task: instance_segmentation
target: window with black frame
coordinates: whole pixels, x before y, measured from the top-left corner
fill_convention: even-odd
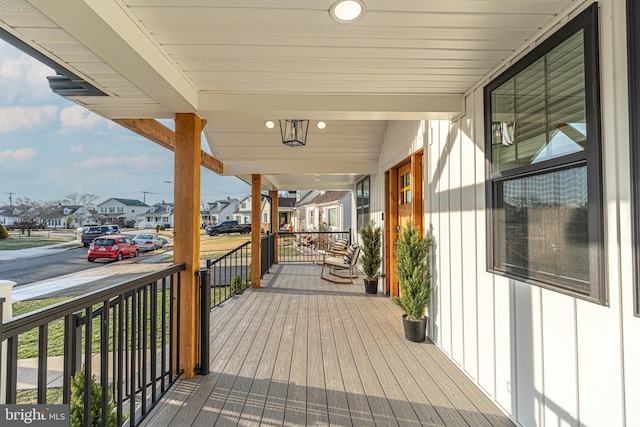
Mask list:
[[[640,5],[636,4],[637,0],[627,0],[628,59],[629,102],[630,118],[630,135],[632,186],[634,229],[635,284],[634,291],[634,311],[636,315],[640,315],[640,188],[640,172],[639,168],[640,162],[640,41]]]
[[[360,180],[356,185],[356,203],[357,225],[358,230],[370,221],[370,177],[368,176]]]
[[[487,172],[488,271],[600,303],[606,303],[606,286],[602,283],[603,271],[602,259],[603,239],[597,22],[597,6],[593,5],[582,13],[517,63],[485,87],[485,110],[486,148],[490,161],[490,168]]]

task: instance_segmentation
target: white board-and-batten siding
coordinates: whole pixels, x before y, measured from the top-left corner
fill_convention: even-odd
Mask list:
[[[436,242],[433,257],[433,297],[429,312],[431,320],[429,335],[445,354],[517,423],[524,426],[640,426],[640,323],[633,310],[632,210],[630,203],[631,185],[629,157],[628,95],[626,78],[625,7],[623,0],[600,1],[600,39],[603,176],[605,285],[608,291],[608,304],[600,305],[489,273],[486,269],[485,165],[482,84],[465,96],[465,114],[452,121],[390,122],[380,156],[378,175],[372,178],[372,206],[374,215],[384,210],[384,172],[418,150],[424,148],[424,225],[432,232]]]

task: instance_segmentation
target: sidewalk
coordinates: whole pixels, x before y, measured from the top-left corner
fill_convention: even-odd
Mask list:
[[[51,245],[25,249],[13,250],[0,250],[0,261],[5,261],[19,259],[30,258],[53,254],[78,247],[79,246],[74,245],[75,240],[64,242]]]

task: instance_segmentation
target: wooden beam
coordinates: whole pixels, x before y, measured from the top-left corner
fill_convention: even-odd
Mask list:
[[[206,168],[210,170],[219,174],[223,174],[224,164],[217,159],[206,152],[202,151],[201,154],[201,165]]]
[[[252,211],[251,242],[251,288],[261,288],[261,283],[260,273],[261,271],[261,209],[262,205],[261,200],[261,174],[252,174],[252,189],[251,187],[252,200],[251,207]]]
[[[180,323],[178,327],[180,331],[179,349],[180,353],[180,364],[183,369],[185,378],[192,378],[195,374],[194,370],[198,362],[198,279],[196,275],[200,268],[200,205],[201,121],[197,115],[192,113],[176,113],[174,189],[175,222],[174,227],[174,263],[184,263],[186,267],[185,271],[181,272],[181,291],[179,300],[174,301],[180,308]]]
[[[175,132],[165,126],[156,120],[152,119],[113,119],[114,122],[174,152],[175,146]]]
[[[176,133],[156,120],[152,119],[113,119],[114,122],[172,151],[175,151],[176,139]],[[218,174],[222,174],[224,166],[222,162],[204,151],[201,150],[200,157],[202,166]],[[201,120],[199,132],[201,133],[206,124],[206,120]]]
[[[279,260],[278,259],[278,244],[279,222],[278,207],[279,209],[278,202],[278,190],[272,190],[270,193],[272,201],[271,209],[272,209],[271,215],[272,221],[271,221],[273,229],[274,235],[274,263],[278,264]]]

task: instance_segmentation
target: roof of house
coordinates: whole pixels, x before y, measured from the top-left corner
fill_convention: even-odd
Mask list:
[[[326,191],[318,195],[314,198],[308,201],[304,201],[296,206],[301,206],[315,204],[313,205],[324,204],[341,200],[343,197],[349,193],[349,191]]]
[[[147,205],[147,204],[135,199],[112,198],[111,198],[101,203],[100,205],[102,205],[111,200],[114,200],[118,202],[127,206],[132,206],[145,207],[150,205]]]
[[[278,200],[278,207],[281,208],[293,208],[295,205],[297,200],[296,198],[286,197],[279,197]]]

